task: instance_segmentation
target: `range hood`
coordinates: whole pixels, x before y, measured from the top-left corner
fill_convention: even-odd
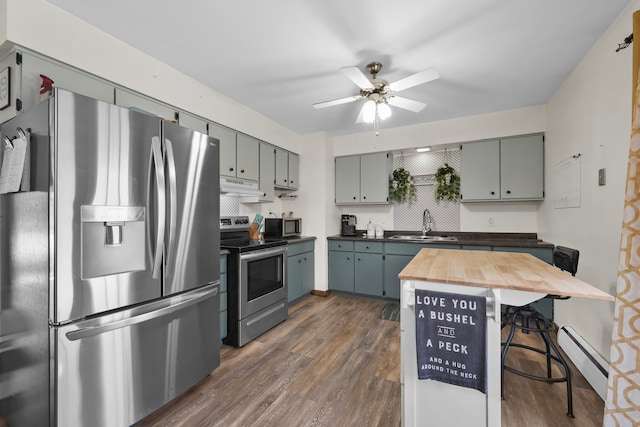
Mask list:
[[[220,194],[222,195],[239,197],[244,196],[260,196],[265,194],[259,190],[259,186],[257,182],[227,177],[220,177]]]

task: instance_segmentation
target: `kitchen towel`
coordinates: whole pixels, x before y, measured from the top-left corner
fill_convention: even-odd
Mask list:
[[[476,389],[486,394],[486,297],[447,293],[419,289],[415,289],[416,341],[418,379],[430,379],[463,387]]]

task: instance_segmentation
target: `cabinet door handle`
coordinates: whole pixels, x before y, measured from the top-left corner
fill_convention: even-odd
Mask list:
[[[244,173],[245,173],[245,170],[244,169],[239,172]]]
[[[364,197],[362,198],[366,200],[366,196],[362,196]]]
[[[353,199],[356,200],[356,196],[354,196]]]
[[[509,190],[506,191],[507,194],[511,194],[511,191]]]
[[[350,257],[345,258],[348,260],[350,260]]]
[[[298,262],[301,263],[302,261],[303,260],[299,259]]]
[[[304,259],[305,263],[307,260],[306,256]]]
[[[495,195],[495,192],[493,191],[492,190],[491,195]]]
[[[366,248],[367,249],[371,248],[367,245]]]
[[[358,257],[357,260],[360,261],[361,261],[361,258]]]
[[[232,167],[228,169],[231,171],[232,171],[235,169]]]

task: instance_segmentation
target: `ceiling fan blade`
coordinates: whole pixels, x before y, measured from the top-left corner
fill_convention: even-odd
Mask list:
[[[392,96],[387,99],[387,103],[391,105],[397,107],[414,112],[419,112],[425,108],[427,104],[402,97]]]
[[[419,85],[439,78],[440,76],[438,72],[433,68],[429,68],[424,70],[400,80],[389,84],[390,91],[396,92]]]
[[[352,96],[344,98],[328,101],[313,104],[313,107],[317,109],[343,104],[360,100],[363,97],[360,95],[354,95],[356,96]]]
[[[366,103],[364,103],[359,113],[355,122],[356,123],[364,123],[364,114]]]
[[[341,71],[359,87],[362,89],[373,89],[373,86],[367,77],[357,67],[353,66],[343,67],[342,66]]]

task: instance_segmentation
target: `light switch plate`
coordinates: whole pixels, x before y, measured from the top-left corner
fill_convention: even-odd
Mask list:
[[[606,168],[600,168],[598,172],[598,180],[599,186],[603,186],[606,185]]]

